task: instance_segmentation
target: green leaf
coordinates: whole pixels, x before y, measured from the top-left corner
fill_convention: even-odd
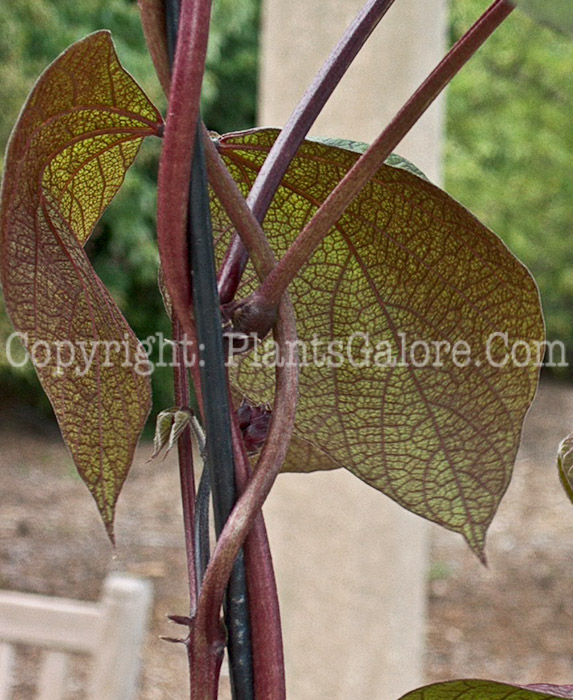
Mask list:
[[[399,700],[549,700],[553,698],[573,698],[573,686],[560,686],[544,684],[525,686],[518,686],[494,681],[469,679],[471,680],[458,680],[442,682],[426,686],[406,694]]]
[[[514,0],[515,4],[537,21],[550,27],[562,33],[573,34],[573,3],[569,0]]]
[[[558,470],[561,482],[565,491],[573,504],[573,433],[572,433],[560,443],[558,454]]]
[[[346,139],[342,139],[318,137],[315,137],[308,140],[321,143],[327,146],[331,146],[350,151],[359,154],[364,154],[369,147],[369,144]],[[428,179],[422,171],[409,161],[398,154],[391,154],[386,160],[386,164],[395,167],[402,168],[426,180]]]
[[[16,329],[22,334],[42,384],[54,408],[62,432],[80,474],[93,496],[112,540],[115,505],[132,460],[133,453],[150,407],[150,392],[147,357],[121,313],[91,267],[83,248],[103,210],[115,195],[145,136],[159,133],[161,116],[117,59],[109,32],[96,32],[71,47],[44,71],[29,97],[12,134],[6,154],[0,215],[1,279],[7,311]]]
[[[506,333],[509,348],[517,341],[537,359],[537,344],[543,341],[544,329],[537,288],[529,273],[494,234],[440,189],[404,169],[385,165],[352,203],[289,289],[296,310],[299,338],[307,344],[302,364],[296,430],[285,468],[294,472],[344,467],[409,510],[462,534],[477,554],[483,555],[485,534],[510,479],[524,416],[536,390],[539,369],[533,362],[520,367],[509,361],[499,368],[488,362],[487,349],[498,365],[506,356],[505,344],[491,334]],[[329,192],[356,161],[356,153],[308,140],[300,147],[263,224],[276,255],[280,258]],[[243,192],[249,189],[278,133],[273,130],[258,130],[222,137],[219,150]],[[272,401],[274,369],[265,365],[272,355],[268,340],[261,352],[245,356],[232,371],[238,392],[258,404]],[[409,356],[414,341],[449,344],[450,353],[429,352],[429,361],[441,366],[416,366]],[[213,215],[220,260],[232,229],[217,200],[213,200]],[[313,358],[313,338],[319,355],[336,360],[325,344],[338,340],[342,358],[339,366],[317,366]],[[244,297],[258,286],[253,269],[248,267],[239,294]],[[365,362],[365,352],[378,346],[377,364]],[[387,360],[400,360],[402,344],[406,347],[406,364],[391,366]],[[364,339],[354,333],[368,333],[369,347]],[[466,342],[470,357],[462,355]]]

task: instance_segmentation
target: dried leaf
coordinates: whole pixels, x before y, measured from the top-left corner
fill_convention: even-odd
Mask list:
[[[154,459],[166,446],[166,455],[170,452],[177,442],[184,430],[188,427],[191,429],[193,439],[196,443],[199,454],[203,455],[205,448],[205,437],[202,429],[192,410],[186,407],[172,407],[162,411],[157,415],[154,442],[154,451],[150,459]]]
[[[156,418],[156,426],[154,438],[154,451],[150,459],[151,460],[157,457],[166,445],[168,444],[173,424],[174,415],[177,410],[177,407],[173,407],[159,412]]]
[[[176,443],[183,431],[193,423],[193,414],[191,410],[187,408],[181,408],[176,411],[173,417],[173,421],[168,444],[167,449],[168,453]]]
[[[550,700],[554,698],[573,698],[573,686],[562,686],[543,684],[527,686],[518,686],[494,681],[470,679],[472,680],[456,680],[437,683],[421,688],[402,696],[399,700]]]
[[[492,333],[507,333],[507,346],[522,342],[519,357],[531,350],[536,360],[544,332],[538,293],[533,278],[498,238],[444,192],[405,168],[384,165],[349,207],[289,289],[295,307],[299,339],[305,343],[295,437],[287,459],[287,470],[305,471],[343,466],[411,511],[462,534],[481,557],[486,531],[509,482],[524,416],[536,389],[539,368],[533,362],[519,368],[510,361],[499,368],[488,362],[487,350],[498,365],[506,357],[505,341]],[[263,223],[276,256],[280,258],[328,194],[358,158],[349,150],[308,141],[301,146]],[[219,150],[244,193],[250,188],[277,134],[276,130],[258,130],[221,137]],[[268,340],[262,351],[237,360],[233,375],[239,394],[256,403],[271,403],[274,377],[273,353]],[[213,199],[214,229],[218,237],[218,254],[221,258],[232,227],[217,201]],[[244,297],[258,286],[252,267],[248,267],[239,295]],[[424,348],[415,341],[429,343],[429,362],[423,363]],[[368,363],[365,352],[378,347]],[[403,346],[407,362],[401,363]]]
[[[160,133],[162,118],[118,60],[108,32],[98,32],[71,46],[43,73],[29,97],[12,134],[6,154],[0,218],[1,278],[6,307],[16,329],[22,333],[42,384],[54,408],[63,435],[80,474],[92,493],[111,539],[115,504],[132,460],[134,450],[150,406],[150,388],[146,355],[121,313],[91,267],[83,249],[100,215],[117,191],[145,136]]]

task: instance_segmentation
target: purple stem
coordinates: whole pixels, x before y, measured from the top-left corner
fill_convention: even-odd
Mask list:
[[[211,0],[181,0],[180,28],[182,39],[177,44],[170,89],[168,111],[158,176],[157,239],[165,285],[172,302],[174,313],[188,337],[193,337],[191,305],[191,280],[187,234],[187,221],[191,167],[199,114],[199,104],[208,40]]]
[[[283,650],[278,598],[272,560],[263,515],[259,512],[246,540],[244,549],[247,572],[249,594],[253,603],[250,608],[255,688],[255,696],[264,700],[284,700],[286,695]],[[241,235],[261,281],[273,269],[276,263],[272,250],[260,226],[223,162],[207,132],[203,128],[203,137],[210,183],[231,219],[237,231]],[[233,441],[235,449],[235,466],[239,491],[243,493],[250,477],[250,467],[235,415]],[[280,429],[281,438],[287,440],[284,424]],[[289,339],[292,343],[296,338],[294,325]],[[292,395],[284,400],[294,402],[296,397]],[[285,298],[285,309],[290,305]],[[291,376],[290,385],[295,380]]]
[[[276,387],[271,424],[268,437],[254,471],[226,523],[217,542],[206,572],[198,603],[196,616],[194,620],[194,639],[198,655],[203,651],[205,642],[209,640],[214,650],[220,645],[220,638],[216,636],[212,621],[217,619],[233,563],[250,529],[260,517],[261,508],[282,466],[294,428],[298,388],[298,363],[284,362],[276,367]],[[275,341],[283,357],[288,357],[289,348],[296,347],[296,323],[291,302],[287,296],[281,301],[278,320],[274,330]],[[268,690],[259,700],[283,700],[284,686],[276,683],[282,670],[282,653],[277,638],[272,645],[275,655],[276,668],[267,668],[264,677],[257,680],[257,687],[261,682]],[[200,668],[194,686],[199,689],[207,683],[208,673],[213,670],[207,667],[204,674]],[[198,700],[212,700],[209,695],[202,696],[198,691],[196,695]],[[267,604],[274,605],[273,601],[267,599]],[[263,622],[257,619],[256,627]],[[281,634],[277,628],[274,635]]]
[[[245,542],[244,547],[249,594],[253,603],[250,607],[255,689],[255,698],[265,700],[285,700],[286,696],[284,657],[279,604],[271,553],[262,512],[258,512]],[[235,413],[232,427],[235,452],[235,466],[239,491],[243,493],[251,476],[250,463],[245,448],[237,417]]]
[[[190,600],[190,615],[194,613],[196,606],[199,587],[194,562],[194,544],[195,490],[192,447],[190,430],[188,427],[180,437],[177,444],[178,450],[184,529],[187,558],[187,566]],[[175,319],[173,326],[175,364],[174,371],[174,389],[176,406],[190,406],[189,382],[185,362],[185,357],[180,344],[183,333],[180,325]]]
[[[314,79],[311,85],[294,111],[274,144],[263,165],[248,196],[247,201],[257,220],[262,222],[274,195],[288,167],[302,142],[334,90],[358,53],[378,23],[395,0],[369,0],[362,8]],[[248,254],[239,236],[235,233],[219,274],[219,291],[222,304],[229,303],[234,297],[248,259]]]
[[[353,199],[374,175],[397,145],[456,74],[493,32],[513,10],[514,6],[507,0],[496,0],[454,46],[417,90],[367,151],[362,155],[330,194],[259,289],[250,298],[250,304],[261,316],[270,314],[280,301],[290,283]]]

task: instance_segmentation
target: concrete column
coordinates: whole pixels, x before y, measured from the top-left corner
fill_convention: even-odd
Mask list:
[[[396,0],[342,81],[311,132],[315,135],[346,138],[369,142],[375,138],[445,53],[446,0]],[[323,62],[361,6],[362,0],[288,0],[264,0],[259,123],[268,126],[282,126]],[[443,107],[438,101],[426,114],[404,140],[397,151],[415,163],[431,180],[440,181],[440,139],[443,121]]]
[[[345,471],[281,476],[265,508],[279,584],[287,665],[288,700],[392,700],[423,683],[424,624],[426,607],[427,525]],[[311,133],[318,135],[372,141],[445,52],[446,0],[397,0],[339,87]],[[362,0],[264,0],[259,123],[268,126],[282,126],[325,58],[360,7]],[[440,139],[442,128],[442,105],[438,103],[395,150],[412,161],[437,183],[441,180]]]

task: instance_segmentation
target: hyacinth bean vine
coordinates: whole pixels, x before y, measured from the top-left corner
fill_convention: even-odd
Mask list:
[[[145,136],[164,139],[159,175],[158,230],[162,289],[176,340],[175,404],[158,417],[156,450],[178,444],[189,577],[190,613],[171,617],[186,629],[192,700],[215,700],[223,648],[228,644],[235,700],[282,700],[285,690],[277,596],[261,507],[278,473],[345,468],[410,511],[461,534],[478,557],[485,561],[485,536],[511,477],[524,417],[536,391],[545,329],[534,278],[493,233],[410,163],[391,152],[453,76],[515,7],[509,0],[496,0],[441,62],[371,146],[348,141],[307,139],[308,130],[352,60],[393,1],[369,0],[352,23],[283,130],[259,129],[224,135],[210,134],[201,123],[199,107],[210,16],[209,0],[140,0],[144,32],[169,105],[165,120],[120,63],[108,31],[99,31],[72,45],[44,71],[26,102],[8,145],[3,176],[0,227],[0,274],[7,311],[25,346],[45,349],[32,357],[78,471],[91,493],[112,541],[115,507],[151,404],[146,354],[83,251],[101,214],[119,188]],[[403,700],[573,698],[571,686],[513,686],[491,681],[464,680],[440,683],[408,693]],[[571,33],[572,12],[558,2],[522,0],[526,11]],[[559,474],[570,497],[573,490],[572,436],[559,449]],[[299,354],[317,338],[338,351],[334,362],[304,361]],[[211,554],[207,538],[210,496],[213,500],[217,541]],[[206,466],[198,488],[193,479],[193,455]],[[343,362],[344,339],[351,339],[356,363]],[[432,341],[435,354],[430,364],[420,340]],[[73,347],[83,348],[83,365],[70,361]],[[520,347],[519,361],[507,362],[508,347]],[[189,373],[199,414],[192,413]]]

